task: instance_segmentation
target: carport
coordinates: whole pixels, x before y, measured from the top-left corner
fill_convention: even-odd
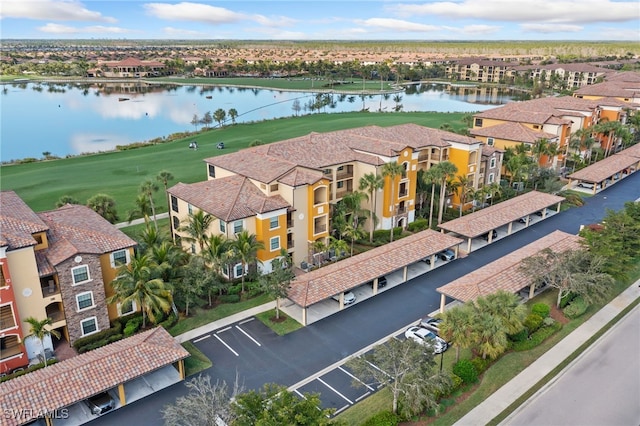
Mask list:
[[[446,298],[448,297],[464,303],[480,297],[495,293],[500,290],[517,293],[528,287],[527,298],[531,298],[535,295],[536,289],[535,283],[531,281],[531,277],[525,274],[519,269],[523,259],[535,255],[548,248],[557,253],[582,248],[581,237],[560,231],[554,232],[465,275],[437,289],[441,295],[440,312],[445,312]]]
[[[564,197],[535,191],[526,193],[461,217],[438,225],[443,233],[447,231],[463,237],[467,239],[467,253],[472,252],[472,240],[477,237],[488,234],[488,244],[493,241],[492,231],[502,226],[507,226],[507,236],[512,233],[514,223],[523,218],[525,227],[531,223],[530,215],[539,211],[543,220],[547,215],[547,209],[555,205],[555,211],[559,212]]]
[[[592,187],[590,191],[594,194],[598,191],[636,171],[640,165],[640,146],[636,145],[597,162],[569,175],[569,186],[574,186],[572,182],[577,182],[578,187],[585,182]]]
[[[160,326],[44,368],[10,380],[0,384],[0,406],[11,410],[11,414],[6,410],[2,425],[8,426],[19,425],[41,416],[49,415],[45,420],[47,425],[58,424],[82,424],[95,418],[73,405],[102,392],[118,390],[116,407],[126,405],[129,400],[136,400],[184,379],[184,359],[190,355],[179,343]],[[146,377],[148,391],[141,395],[139,387],[129,388],[129,384],[134,384],[136,379]],[[163,371],[168,366],[171,371]]]
[[[458,254],[457,245],[461,243],[461,239],[431,230],[426,230],[340,261],[299,276],[292,282],[288,294],[288,298],[302,309],[302,324],[307,326],[307,309],[312,305],[336,295],[340,295],[340,309],[344,309],[343,293],[373,280],[373,294],[377,294],[377,281],[379,277],[401,269],[403,273],[403,282],[407,281],[408,265],[430,258],[430,268],[433,269],[435,264],[435,256],[438,252],[451,248]]]

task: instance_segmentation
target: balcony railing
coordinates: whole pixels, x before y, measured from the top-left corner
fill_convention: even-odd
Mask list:
[[[55,310],[50,310],[52,311],[47,310],[47,313],[46,311],[48,317],[51,318],[52,322],[53,323],[64,320],[65,319],[63,311],[57,309]]]
[[[326,232],[327,227],[326,224],[316,224],[314,228],[314,234],[318,234]]]
[[[407,196],[408,194],[408,190],[403,190],[405,191],[400,191],[398,195],[399,198],[403,198]]]
[[[54,283],[52,284],[46,285],[41,285],[41,289],[43,298],[59,294],[60,293],[60,289],[58,285]]]

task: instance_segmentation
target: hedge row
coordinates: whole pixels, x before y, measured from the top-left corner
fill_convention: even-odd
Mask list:
[[[515,351],[524,351],[532,349],[540,344],[549,337],[558,331],[562,328],[562,324],[556,321],[554,321],[552,325],[543,327],[538,330],[531,335],[528,340],[513,343],[512,348]]]

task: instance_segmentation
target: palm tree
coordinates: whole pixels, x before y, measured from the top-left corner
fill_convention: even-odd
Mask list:
[[[157,231],[158,228],[154,203],[153,198],[154,193],[158,191],[158,186],[151,180],[146,180],[141,184],[139,189],[142,194],[148,197],[153,219],[154,225]]]
[[[232,108],[228,110],[228,113],[232,122],[232,124],[235,124],[235,121],[238,115],[238,111],[234,108]]]
[[[207,261],[211,265],[211,269],[216,273],[220,273],[223,266],[231,256],[232,245],[231,241],[222,235],[211,235],[206,241],[206,246],[203,251],[202,255]]]
[[[438,218],[438,224],[441,224],[443,215],[444,209],[445,200],[447,192],[447,183],[450,179],[454,177],[458,170],[456,166],[449,161],[445,161],[433,166],[437,170],[433,173],[436,173],[439,179],[441,187],[440,188],[440,204]]]
[[[457,306],[445,311],[442,316],[443,320],[439,327],[441,336],[447,341],[453,343],[456,348],[456,362],[459,362],[460,353],[460,349],[471,348],[477,340],[475,327],[473,327],[475,314],[471,306],[466,304]]]
[[[389,178],[390,184],[390,201],[392,208],[392,214],[390,232],[390,241],[393,242],[393,233],[395,224],[396,202],[396,193],[395,195],[396,179],[397,177],[402,176],[405,171],[403,166],[396,162],[390,162],[383,165],[382,170],[382,176],[385,178]]]
[[[422,177],[425,182],[426,183],[431,185],[431,193],[429,215],[429,229],[433,228],[432,227],[433,210],[435,197],[435,187],[439,180],[439,171],[435,166],[430,168],[422,174]]]
[[[363,201],[368,199],[367,193],[355,191],[344,196],[341,201],[345,207],[345,213],[350,219],[351,225],[355,228],[359,229],[362,227],[362,223],[360,219],[364,217],[368,212],[361,207]]]
[[[53,336],[57,338],[61,337],[60,333],[56,330],[50,330],[46,327],[50,327],[52,323],[52,319],[48,317],[42,320],[38,320],[33,317],[27,317],[24,321],[30,325],[29,334],[24,338],[33,337],[37,338],[40,342],[42,350],[41,352],[45,369],[47,364],[46,354],[44,344],[44,339],[48,336]]]
[[[348,249],[349,251],[349,246],[346,241],[334,237],[330,237],[329,248],[329,249],[334,251],[335,252],[335,256],[338,258],[342,257],[342,254],[347,252]]]
[[[350,224],[347,224],[344,230],[342,235],[347,238],[351,240],[350,251],[352,257],[353,255],[353,249],[355,240],[361,238],[362,234],[361,230],[360,229],[355,227]]]
[[[127,219],[128,223],[131,223],[135,218],[143,217],[145,224],[148,225],[150,215],[152,214],[150,205],[149,200],[146,195],[142,194],[138,194],[135,201],[135,208],[129,211]]]
[[[159,172],[159,173],[156,177],[157,180],[161,182],[164,188],[166,199],[167,197],[167,206],[169,206],[169,194],[167,193],[169,180],[170,181],[174,179],[174,177],[171,172],[164,170]]]
[[[107,303],[120,303],[124,304],[135,303],[141,308],[143,315],[143,322],[142,327],[146,328],[146,320],[147,315],[151,321],[155,323],[156,319],[156,314],[160,311],[167,313],[171,308],[173,302],[171,287],[160,278],[156,277],[157,271],[157,265],[151,260],[149,255],[136,253],[128,265],[123,265],[119,268],[116,279],[111,284],[114,291],[113,295],[107,299]]]
[[[211,224],[215,218],[202,210],[198,210],[198,211],[189,215],[187,223],[179,228],[179,231],[188,233],[184,239],[190,242],[197,242],[201,252],[203,251],[208,238],[206,234]]]
[[[67,204],[81,204],[77,199],[72,196],[68,195],[64,195],[60,197],[60,198],[56,203],[55,207],[58,208],[63,206]]]
[[[118,217],[116,209],[116,204],[114,199],[108,195],[104,194],[97,194],[87,200],[87,207],[88,207],[96,212],[105,219],[111,223],[115,223],[118,221]]]
[[[244,291],[245,272],[247,265],[254,263],[257,259],[257,251],[264,249],[264,244],[260,241],[258,241],[255,235],[251,234],[246,230],[244,230],[237,234],[236,240],[232,242],[233,249],[235,254],[238,258],[242,266],[241,287],[242,294]]]
[[[527,314],[527,309],[525,305],[521,304],[518,296],[513,293],[500,290],[500,291],[478,298],[476,302],[478,309],[488,313],[500,319],[502,323],[502,329],[508,334],[515,334],[521,331],[524,326],[524,321]]]
[[[384,181],[383,177],[378,175],[375,173],[368,173],[361,177],[359,184],[359,188],[361,191],[365,191],[369,194],[370,208],[370,218],[369,241],[372,242],[377,218],[375,214],[376,208],[376,195],[378,190],[384,188]]]
[[[459,217],[463,216],[462,215],[463,209],[466,203],[468,198],[475,191],[471,185],[473,182],[468,176],[464,175],[457,175],[458,182],[459,196],[460,205],[459,203]]]

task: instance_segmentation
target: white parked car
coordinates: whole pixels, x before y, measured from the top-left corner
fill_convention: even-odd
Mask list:
[[[344,305],[348,305],[352,304],[356,301],[356,297],[354,293],[350,291],[346,292],[344,292]],[[333,296],[333,299],[339,302],[340,300],[340,294]]]
[[[423,345],[428,345],[432,347],[434,354],[438,354],[443,352],[447,349],[448,345],[445,340],[439,337],[433,332],[425,328],[417,326],[413,326],[406,330],[405,335],[406,338],[411,339]]]

